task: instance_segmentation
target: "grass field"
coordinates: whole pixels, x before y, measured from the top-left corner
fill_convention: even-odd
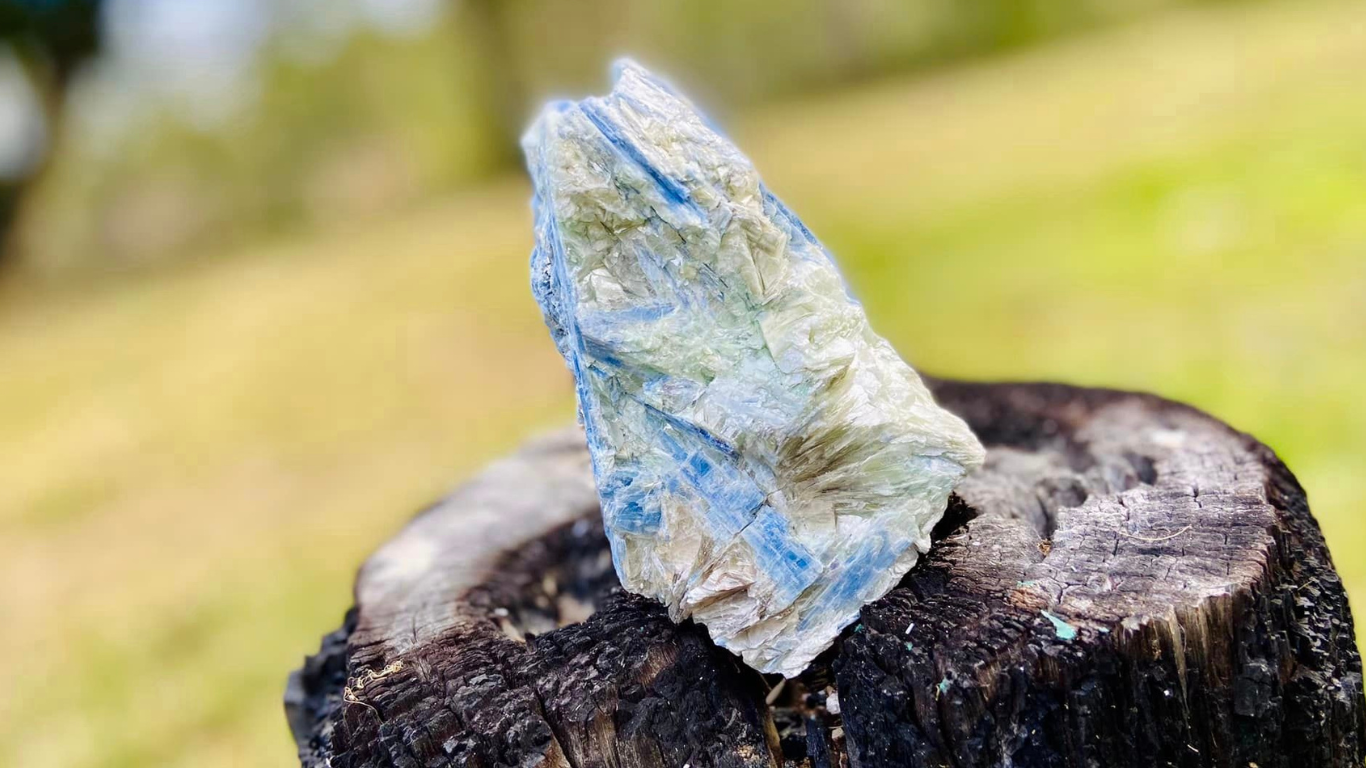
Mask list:
[[[572,389],[526,289],[527,187],[512,177],[375,226],[212,255],[175,270],[59,290],[10,285],[0,305],[0,581],[0,765],[29,767],[288,766],[295,763],[278,699],[285,674],[343,614],[355,565],[415,509],[530,433],[571,417]],[[1051,379],[1151,390],[1199,405],[1273,445],[1302,479],[1359,612],[1366,611],[1366,408],[1360,400],[1366,364],[1366,5],[1345,1],[1209,7],[958,70],[772,106],[728,121],[769,182],[835,251],[877,327],[913,362],[934,373],[978,378]]]

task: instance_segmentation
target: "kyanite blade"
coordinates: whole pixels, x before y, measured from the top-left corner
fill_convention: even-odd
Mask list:
[[[760,671],[796,676],[866,605],[886,593],[930,546],[930,533],[958,480],[984,460],[983,448],[961,420],[938,407],[916,373],[872,329],[827,252],[798,218],[764,187],[749,160],[686,100],[637,64],[619,63],[610,95],[548,105],[522,139],[534,185],[536,244],[532,257],[532,284],[554,341],[572,370],[616,569],[625,588],[664,602],[675,621],[691,617],[705,624],[714,640]]]

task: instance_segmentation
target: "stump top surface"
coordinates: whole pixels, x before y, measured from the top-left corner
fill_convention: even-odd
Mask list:
[[[987,464],[963,482],[937,531],[935,549],[890,594],[875,603],[807,673],[779,689],[710,643],[701,627],[671,624],[658,605],[611,590],[614,582],[583,442],[573,429],[534,441],[423,513],[369,559],[356,579],[357,610],[290,686],[291,720],[305,765],[797,765],[1245,765],[1361,765],[1365,710],[1347,603],[1298,484],[1266,447],[1194,409],[1147,395],[1049,385],[932,382],[939,402],[965,418],[989,449]]]

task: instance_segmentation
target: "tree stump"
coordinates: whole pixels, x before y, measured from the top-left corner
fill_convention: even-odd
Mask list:
[[[1267,447],[1191,408],[1147,395],[1046,384],[979,384],[931,381],[939,402],[965,418],[989,448],[987,464],[963,482],[935,534],[936,546],[891,593],[875,603],[798,679],[764,678],[712,643],[699,625],[671,623],[661,607],[617,588],[581,436],[572,430],[533,442],[423,513],[368,560],[357,578],[354,610],[289,683],[286,706],[304,767],[589,766],[1143,766],[1361,766],[1366,753],[1366,704],[1347,600],[1299,484]]]

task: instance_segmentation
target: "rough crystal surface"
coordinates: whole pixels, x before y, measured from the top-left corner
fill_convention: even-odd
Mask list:
[[[860,305],[851,298],[830,256],[801,221],[764,187],[749,160],[676,92],[636,64],[621,62],[610,95],[548,105],[522,139],[534,185],[536,244],[532,257],[532,285],[553,338],[575,376],[580,415],[588,440],[616,569],[626,589],[662,600],[676,622],[691,617],[705,624],[714,640],[760,671],[795,676],[855,618],[864,604],[885,594],[930,546],[930,534],[958,480],[983,461],[983,449],[962,420],[939,408],[915,372],[871,328]]]

